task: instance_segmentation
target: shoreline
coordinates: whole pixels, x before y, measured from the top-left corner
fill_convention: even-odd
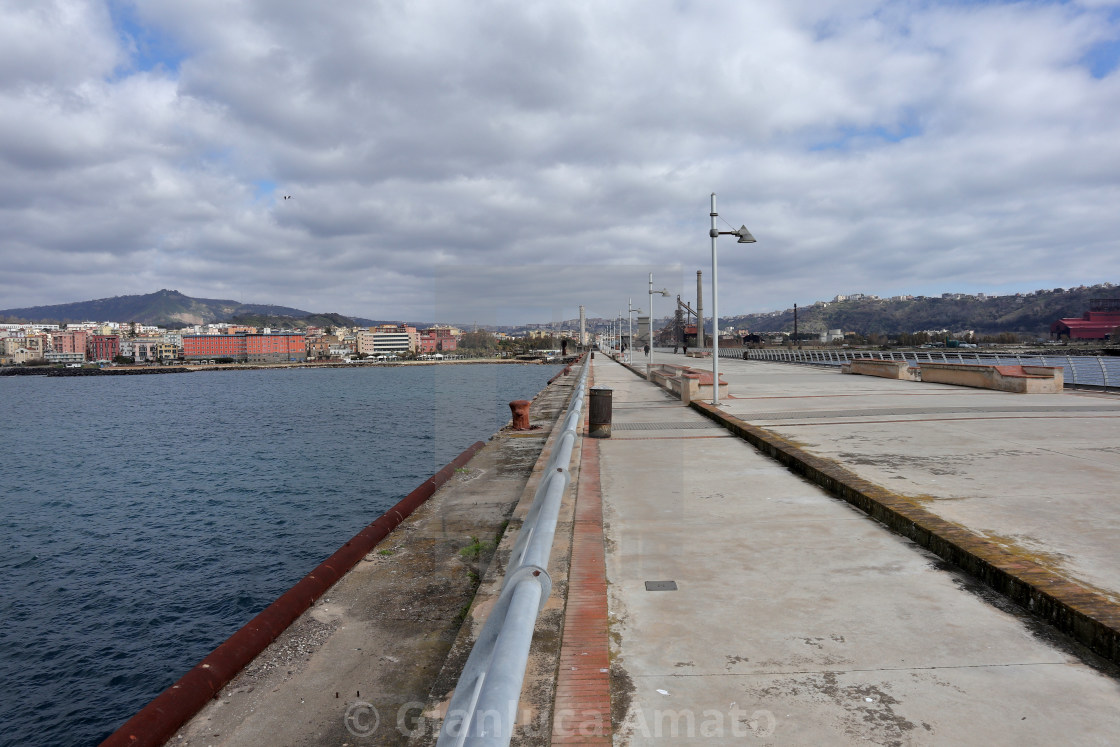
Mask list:
[[[114,376],[191,373],[205,371],[238,371],[304,368],[339,368],[348,369],[374,367],[421,366],[479,364],[556,365],[565,365],[578,356],[569,356],[556,361],[503,359],[477,359],[446,361],[405,361],[369,363],[345,363],[337,362],[317,363],[233,364],[157,366],[146,366],[126,365],[107,368],[59,368],[52,366],[38,366],[34,367],[14,366],[0,369],[0,377],[15,376],[77,377],[86,376]]]

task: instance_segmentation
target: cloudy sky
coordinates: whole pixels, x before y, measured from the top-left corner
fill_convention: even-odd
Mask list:
[[[856,291],[884,295],[985,291],[991,294],[1120,280],[1120,0],[1010,2],[823,0],[563,0],[331,0],[0,0],[0,308],[70,302],[173,288],[194,296],[279,304],[376,318],[489,323],[540,322],[574,317],[580,303],[595,317],[646,304],[648,279],[692,301],[698,268],[710,282],[709,198],[718,192],[721,230],[746,224],[759,241],[747,246],[720,238],[720,314],[776,310]],[[658,297],[655,313],[667,313],[672,302]]]

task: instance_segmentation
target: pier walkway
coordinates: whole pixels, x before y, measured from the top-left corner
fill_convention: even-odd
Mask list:
[[[582,621],[605,593],[605,619],[598,637],[564,635],[552,743],[618,744],[1031,744],[1120,742],[1120,684],[1116,668],[942,560],[783,466],[712,420],[599,353],[594,362],[594,384],[613,388],[613,436],[585,442],[575,523],[601,501],[603,565],[573,555],[568,604],[582,595]],[[1101,394],[1019,395],[862,377],[777,364],[720,360],[730,395],[719,410],[767,430],[817,459],[841,463],[864,480],[881,484],[961,528],[1095,591],[1102,615],[1114,610],[1120,575],[1115,540],[1120,523],[1117,485],[1120,399]],[[609,720],[604,719],[603,667],[593,646],[609,644]],[[709,362],[658,354],[657,361],[706,366]]]
[[[1118,744],[1120,738],[1120,557],[1115,550],[1120,531],[1120,396],[1098,392],[1022,395],[876,378],[788,364],[722,359],[719,370],[730,386],[720,406],[683,402],[600,352],[593,361],[592,384],[613,389],[612,438],[583,438],[569,464],[574,486],[566,490],[548,567],[553,589],[537,621],[512,744],[664,745],[785,744]],[[169,740],[169,745],[433,745],[468,653],[500,593],[503,572],[552,448],[554,427],[578,377],[573,371],[534,398],[531,432],[502,431]],[[657,353],[657,362],[708,368],[711,362]]]

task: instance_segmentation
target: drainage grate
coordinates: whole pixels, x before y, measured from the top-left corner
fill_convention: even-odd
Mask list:
[[[701,421],[699,422],[686,422],[682,423],[664,422],[636,423],[614,423],[611,427],[615,430],[680,430],[703,429],[722,428],[722,426],[712,421]]]
[[[645,581],[645,589],[648,591],[674,591],[678,589],[676,582],[672,580],[668,580],[664,581]]]

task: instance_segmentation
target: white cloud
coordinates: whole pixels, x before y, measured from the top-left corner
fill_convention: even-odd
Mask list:
[[[1120,89],[1115,71],[1095,78],[1085,59],[1100,45],[1120,39],[1120,24],[1107,3],[716,2],[479,2],[221,2],[69,3],[59,0],[3,6],[0,19],[0,307],[43,304],[174,287],[194,295],[270,302],[379,318],[449,318],[448,297],[463,305],[460,320],[559,309],[614,307],[645,294],[646,266],[664,267],[691,298],[696,268],[708,270],[708,193],[720,192],[720,210],[730,224],[747,223],[760,242],[747,248],[721,243],[721,311],[729,314],[806,303],[847,291],[904,292],[909,288],[1049,287],[1117,279]],[[545,269],[585,267],[586,284]]]

